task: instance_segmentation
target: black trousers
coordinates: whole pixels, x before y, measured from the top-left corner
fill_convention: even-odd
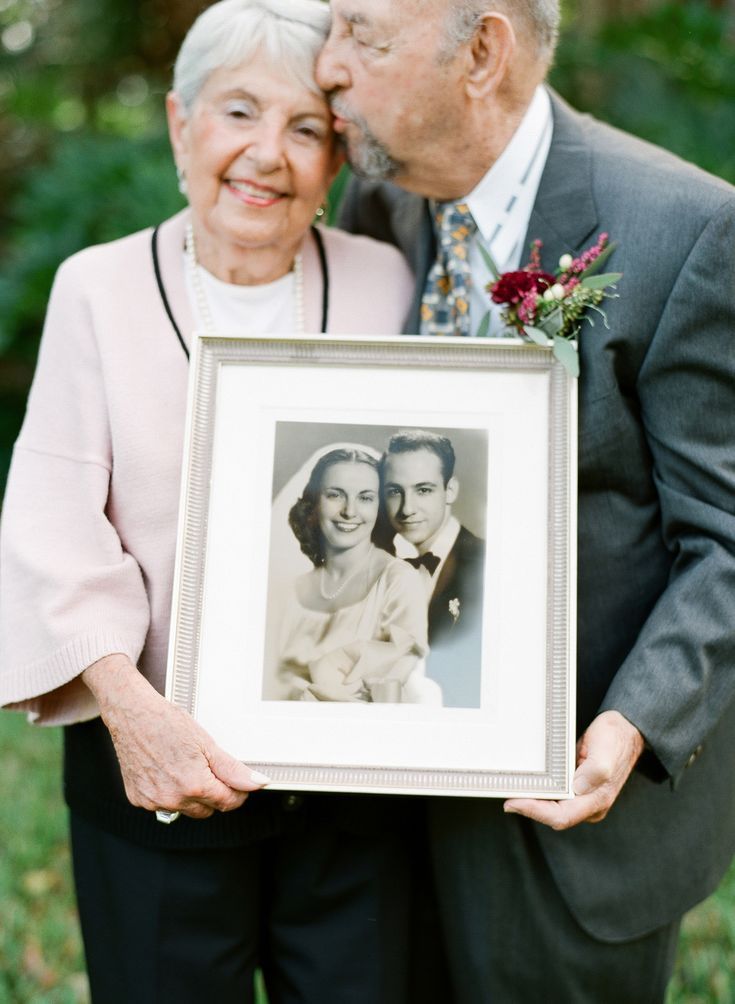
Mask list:
[[[408,988],[412,867],[411,836],[402,826],[364,834],[346,831],[336,821],[308,811],[308,804],[281,833],[238,848],[193,850],[147,848],[112,835],[71,813],[73,859],[80,917],[94,1004],[201,1004],[205,1002],[252,1004],[254,968],[262,967],[271,1004],[405,1004],[415,998]]]
[[[680,922],[676,921],[644,937],[622,943],[601,942],[589,935],[574,919],[553,880],[530,823],[517,816],[504,816],[500,800],[432,800],[430,804],[431,832],[441,917],[445,930],[453,992],[457,1004],[662,1004],[674,965]]]

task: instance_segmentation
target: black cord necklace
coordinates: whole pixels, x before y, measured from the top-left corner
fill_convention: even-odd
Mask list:
[[[158,289],[165,310],[180,344],[188,360],[189,352],[173,313],[169,299],[166,292],[161,273],[158,249],[158,239],[159,227],[157,226],[152,232],[151,249],[154,272]],[[321,234],[316,227],[312,227],[311,231],[316,244],[323,281],[322,313],[321,334],[327,333],[329,302],[329,273],[324,242]]]

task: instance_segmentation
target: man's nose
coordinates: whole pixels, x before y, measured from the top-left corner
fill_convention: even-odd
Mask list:
[[[338,43],[333,40],[333,34],[329,35],[318,57],[315,69],[315,79],[321,89],[327,92],[337,89],[345,89],[349,84],[349,75],[343,61],[340,57]]]
[[[402,496],[399,514],[402,517],[412,516],[415,512],[415,499],[412,493],[407,492]]]

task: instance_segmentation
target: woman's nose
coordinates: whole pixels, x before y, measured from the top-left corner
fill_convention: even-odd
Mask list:
[[[342,514],[344,517],[351,518],[354,516],[356,511],[354,499],[348,498],[350,497],[345,497],[342,509]]]
[[[249,157],[255,164],[259,172],[264,174],[271,173],[283,166],[285,157],[284,152],[285,148],[283,132],[280,128],[264,125],[253,135],[247,152]]]

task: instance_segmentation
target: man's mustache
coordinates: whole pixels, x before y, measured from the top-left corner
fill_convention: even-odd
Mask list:
[[[354,116],[343,100],[338,92],[333,92],[328,97],[329,105],[333,113],[345,120],[355,123],[356,121]]]

